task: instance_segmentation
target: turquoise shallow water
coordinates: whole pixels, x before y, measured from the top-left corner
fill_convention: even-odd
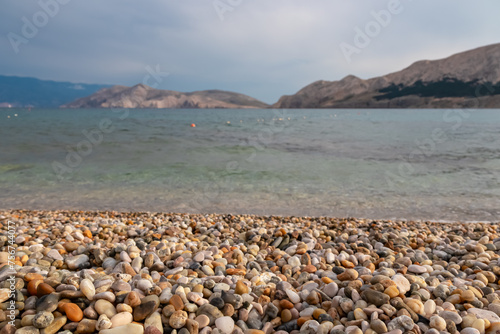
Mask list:
[[[218,212],[293,215],[315,215],[474,221],[481,220],[500,221],[500,110],[142,110],[52,110],[0,109],[0,208],[168,211],[173,212]]]

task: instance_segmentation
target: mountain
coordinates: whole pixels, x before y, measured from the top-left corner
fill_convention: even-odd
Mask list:
[[[142,84],[131,87],[121,86],[115,86],[108,88],[104,88],[93,94],[62,106],[64,108],[109,108],[113,107],[120,108],[267,108],[268,105],[251,97],[241,94],[232,92],[217,90],[210,90],[185,93],[175,91],[155,89]]]
[[[0,75],[0,107],[8,107],[9,105],[13,107],[41,107],[54,108],[82,97],[92,94],[101,89],[110,86],[106,85],[87,84],[41,80],[35,78],[11,76],[4,76]]]
[[[366,80],[350,75],[339,81],[317,81],[305,87],[293,95],[283,96],[272,107],[277,108],[426,108],[454,108],[471,107],[494,108],[500,107],[500,44],[495,44],[456,54],[444,59],[431,61],[427,60],[419,61],[398,72]]]

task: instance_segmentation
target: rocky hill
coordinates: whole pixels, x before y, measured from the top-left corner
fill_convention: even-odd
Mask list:
[[[91,95],[62,106],[64,108],[110,108],[114,107],[119,108],[267,108],[268,105],[251,97],[241,94],[232,92],[217,90],[210,90],[185,93],[175,91],[155,89],[145,85],[140,84],[132,87],[120,86],[115,86],[103,89]]]
[[[424,108],[454,108],[469,107],[496,108],[500,107],[500,44],[494,44],[453,55],[447,58],[433,61],[426,60],[417,62],[398,72],[366,80],[350,75],[339,81],[317,81],[303,88],[295,94],[281,97],[278,102],[273,105],[274,108]]]

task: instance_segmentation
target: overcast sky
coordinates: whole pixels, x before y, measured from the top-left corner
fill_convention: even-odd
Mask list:
[[[185,91],[220,89],[241,92],[270,103],[277,101],[281,95],[294,93],[304,86],[316,80],[337,80],[349,74],[367,78],[399,70],[420,59],[436,59],[473,48],[499,42],[500,20],[500,0],[471,1],[467,0],[401,0],[399,6],[392,0],[347,1],[343,0],[186,0],[178,1],[160,0],[148,1],[126,0],[38,0],[34,1],[0,0],[0,74],[26,76],[63,81],[132,85],[142,82],[154,67],[170,74],[162,80],[157,88]],[[371,36],[355,38],[357,31],[367,30]],[[350,61],[344,56],[341,45],[350,52]],[[378,13],[380,23],[376,23],[373,12]]]

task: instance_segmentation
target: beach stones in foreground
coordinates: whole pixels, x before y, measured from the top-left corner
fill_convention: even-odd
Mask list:
[[[247,215],[207,215],[154,213],[3,211],[0,217],[0,334],[23,333],[178,334],[275,334],[294,333],[349,334],[437,334],[442,333],[487,334],[500,332],[500,235],[497,224],[441,224],[428,222],[376,221],[365,219],[349,219],[290,217],[262,217]],[[9,224],[15,226],[16,237],[12,246],[6,236]],[[13,324],[8,324],[9,304],[15,307]],[[15,274],[11,279],[9,261],[13,263]],[[10,260],[9,245],[15,250]]]

